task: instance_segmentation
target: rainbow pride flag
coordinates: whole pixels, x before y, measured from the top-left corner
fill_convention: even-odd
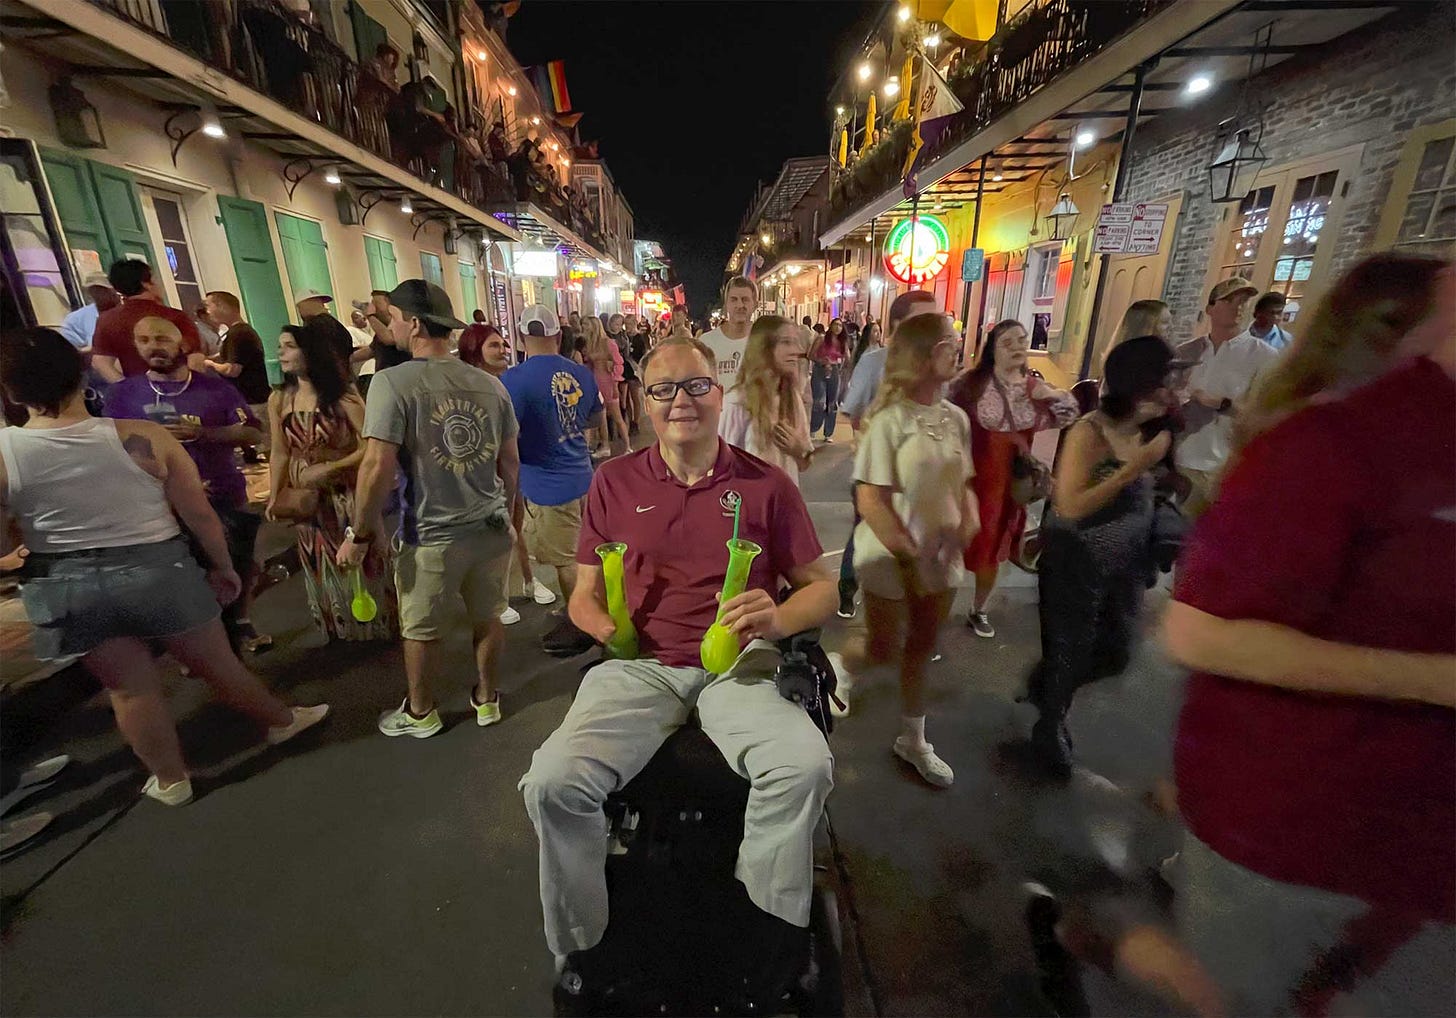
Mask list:
[[[567,86],[563,60],[556,60],[532,68],[530,74],[543,103],[549,106],[556,113],[565,113],[571,110],[572,106]]]

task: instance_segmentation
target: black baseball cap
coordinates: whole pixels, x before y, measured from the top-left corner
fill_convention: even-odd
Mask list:
[[[417,278],[403,281],[388,294],[390,303],[407,316],[452,329],[465,329],[466,324],[455,317],[449,296],[441,287],[422,279]]]

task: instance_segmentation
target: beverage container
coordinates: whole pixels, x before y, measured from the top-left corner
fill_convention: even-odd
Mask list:
[[[734,538],[726,543],[729,553],[729,562],[720,598],[717,618],[705,634],[700,645],[700,660],[704,669],[711,673],[720,674],[732,667],[742,649],[737,634],[720,624],[725,604],[745,591],[752,562],[763,551],[759,545],[745,539]]]
[[[606,588],[608,611],[615,625],[615,631],[605,648],[607,656],[612,659],[627,660],[637,659],[638,653],[638,642],[636,630],[631,618],[626,598],[624,568],[624,555],[628,547],[625,543],[613,542],[599,545],[595,550],[602,561],[603,575]]]

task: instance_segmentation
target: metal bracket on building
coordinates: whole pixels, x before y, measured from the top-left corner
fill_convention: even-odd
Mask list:
[[[380,204],[397,198],[401,192],[393,192],[372,188],[359,190],[355,200],[362,212],[359,225],[363,226],[373,208]]]
[[[291,159],[282,167],[281,174],[287,187],[290,202],[292,201],[297,187],[316,170],[344,164],[335,159],[322,159],[310,156],[299,156]],[[330,182],[337,185],[337,180]]]
[[[451,221],[455,218],[453,214],[439,210],[431,209],[416,211],[411,217],[411,223],[415,228],[411,239],[417,239],[420,232],[428,223],[435,222],[446,224],[446,233],[450,233]]]
[[[184,143],[200,129],[200,108],[192,106],[186,106],[175,109],[164,123],[164,133],[172,141],[171,150],[171,159],[175,169],[177,166],[179,152]],[[184,129],[177,123],[181,118],[192,116],[196,118],[195,126]]]

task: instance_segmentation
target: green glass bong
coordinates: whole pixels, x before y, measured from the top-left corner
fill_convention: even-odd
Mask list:
[[[603,575],[606,588],[608,612],[615,625],[615,632],[605,647],[607,657],[612,659],[631,660],[638,656],[638,643],[636,630],[632,622],[626,598],[624,572],[624,555],[628,547],[625,543],[613,542],[599,545],[595,550],[602,561]]]

